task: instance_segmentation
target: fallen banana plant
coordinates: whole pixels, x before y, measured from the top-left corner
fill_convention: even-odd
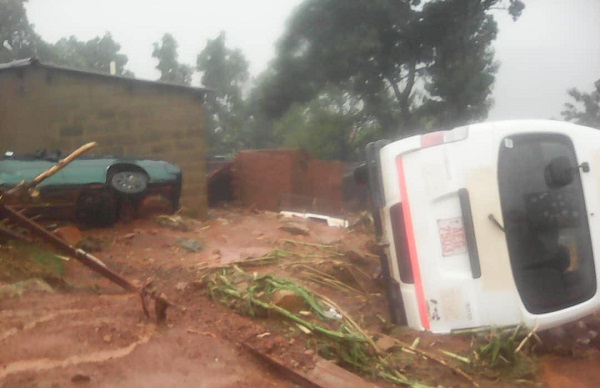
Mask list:
[[[393,383],[419,387],[424,385],[406,376],[389,362],[391,354],[384,354],[379,350],[370,336],[339,306],[335,302],[323,295],[300,284],[296,280],[313,283],[340,291],[366,296],[365,290],[360,290],[341,281],[327,272],[321,265],[336,266],[349,270],[353,279],[359,283],[357,277],[363,277],[365,281],[372,278],[356,265],[336,258],[337,255],[330,255],[326,261],[313,252],[332,253],[333,246],[308,243],[291,240],[283,240],[285,244],[299,245],[305,248],[303,253],[282,249],[275,249],[262,257],[245,259],[217,267],[204,267],[196,269],[202,280],[198,283],[207,287],[211,297],[243,314],[253,316],[278,316],[291,321],[296,328],[304,334],[312,337],[309,341],[321,356],[359,372],[373,376],[377,376]],[[415,357],[423,357],[451,369],[475,386],[479,385],[465,371],[440,357],[417,348],[419,341],[415,340],[412,345],[394,339],[399,350]],[[273,297],[280,290],[291,291],[304,301],[308,308],[295,312],[276,304]],[[270,274],[246,273],[243,269],[263,267],[262,273],[270,265],[291,271],[296,279],[283,278]],[[443,354],[464,364],[467,359],[449,352]]]
[[[351,325],[345,325],[343,317],[339,331],[323,324],[326,320],[330,319],[326,313],[325,305],[316,298],[314,294],[291,280],[269,274],[258,276],[244,272],[241,268],[235,267],[230,269],[222,269],[211,275],[207,281],[209,292],[212,298],[219,300],[228,305],[234,305],[238,311],[246,315],[255,316],[260,314],[260,310],[270,313],[276,313],[295,322],[313,332],[318,332],[334,339],[358,342],[373,343],[370,339],[353,330]],[[276,290],[282,290],[291,291],[303,300],[318,317],[322,320],[322,324],[311,322],[273,303],[270,298]]]
[[[299,275],[302,279],[311,281],[318,284],[326,286],[344,292],[350,292],[362,295],[366,295],[368,294],[362,286],[360,281],[353,271],[358,269],[355,265],[340,261],[328,261],[328,264],[332,264],[340,268],[346,269],[351,276],[353,281],[360,288],[360,290],[340,280],[334,276],[325,272],[319,270],[314,267],[322,262],[305,263],[303,262],[292,263],[288,265],[295,269],[299,270]],[[359,273],[364,274],[360,269]]]
[[[277,264],[284,268],[288,268],[296,272],[298,277],[304,280],[310,281],[330,288],[344,292],[355,293],[366,297],[368,293],[363,287],[360,278],[367,282],[372,280],[370,276],[357,266],[351,263],[341,260],[334,259],[330,256],[326,257],[313,254],[301,254],[283,249],[275,249],[270,252],[260,257],[251,257],[238,260],[223,265],[213,266],[198,266],[197,271],[199,276],[208,271],[213,271],[217,269],[225,269],[234,266],[247,269],[250,268],[265,267],[270,265]],[[329,266],[346,271],[355,286],[348,284],[335,276],[317,268],[324,265]],[[302,244],[308,247],[320,249],[324,247],[329,250],[330,246],[300,242],[292,240],[284,240],[285,242]]]
[[[320,355],[362,373],[382,378],[389,381],[414,387],[425,387],[421,383],[411,380],[390,365],[369,335],[339,306],[333,301],[313,291],[291,279],[268,274],[261,275],[246,272],[237,265],[227,268],[223,267],[205,271],[201,284],[205,285],[211,297],[245,315],[255,316],[259,315],[276,316],[289,320],[303,333],[311,337]],[[291,292],[304,303],[305,307],[296,313],[276,303],[275,296],[280,291]],[[308,308],[310,314],[305,313]]]
[[[472,341],[472,353],[470,359],[471,368],[478,373],[496,379],[508,381],[527,381],[532,384],[534,382],[526,380],[535,375],[535,363],[531,357],[521,351],[526,342],[532,337],[539,341],[539,339],[535,334],[536,329],[532,330],[528,335],[523,326],[519,326],[495,327],[462,331],[463,334],[473,334]]]

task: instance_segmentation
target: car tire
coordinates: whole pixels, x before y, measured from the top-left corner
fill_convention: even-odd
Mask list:
[[[85,192],[80,195],[77,202],[76,213],[78,222],[86,225],[102,227],[111,226],[118,220],[118,201],[114,194],[106,191],[100,192]]]
[[[125,170],[111,173],[107,179],[108,185],[118,193],[127,196],[136,196],[143,195],[147,189],[149,180],[148,176],[145,172],[133,170]]]

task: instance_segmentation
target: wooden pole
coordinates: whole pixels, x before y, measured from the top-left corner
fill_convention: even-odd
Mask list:
[[[133,292],[141,292],[140,288],[131,283],[127,280],[109,269],[102,261],[90,254],[80,249],[73,247],[54,234],[48,231],[43,227],[17,211],[6,205],[0,203],[0,208],[15,222],[31,231],[33,233],[41,237],[52,245],[63,254],[73,257],[86,266],[127,290]]]
[[[40,183],[58,172],[84,153],[97,146],[97,142],[90,142],[80,147],[65,158],[60,161],[49,169],[40,174],[30,182],[23,181],[5,193],[0,198],[0,202],[3,197],[15,196],[34,187]]]

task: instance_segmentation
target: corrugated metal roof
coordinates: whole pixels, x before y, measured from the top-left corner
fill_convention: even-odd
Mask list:
[[[146,80],[122,76],[114,75],[59,66],[43,63],[38,58],[27,58],[25,59],[16,60],[6,63],[0,63],[0,72],[35,66],[51,70],[61,71],[81,75],[93,77],[97,77],[106,79],[138,83],[142,84],[153,85],[173,89],[178,89],[182,91],[196,93],[203,95],[207,92],[213,92],[210,89],[204,88],[193,87],[168,83],[157,81]]]

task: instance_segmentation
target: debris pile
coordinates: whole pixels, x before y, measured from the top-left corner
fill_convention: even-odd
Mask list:
[[[174,305],[167,301],[164,294],[156,292],[148,292],[146,287],[139,288],[131,282],[110,269],[101,260],[80,248],[75,247],[65,240],[66,234],[64,230],[60,233],[52,233],[43,226],[5,203],[5,201],[17,198],[27,198],[37,195],[36,186],[62,169],[83,154],[97,146],[97,143],[93,142],[82,146],[63,159],[59,161],[48,170],[43,172],[29,182],[23,181],[6,192],[0,192],[0,216],[5,217],[0,224],[0,235],[21,242],[32,243],[32,239],[21,231],[25,230],[40,238],[62,254],[73,258],[128,291],[140,293],[143,311],[149,318],[149,311],[146,305],[146,298],[154,299],[156,317],[159,324],[166,320],[166,308]],[[80,236],[74,238],[79,240]]]
[[[205,266],[199,269],[197,285],[201,286],[211,298],[224,304],[244,315],[259,319],[266,327],[264,332],[306,342],[308,351],[369,378],[375,377],[397,384],[416,386],[433,383],[427,373],[429,366],[422,364],[433,363],[444,366],[450,374],[458,375],[467,383],[477,385],[470,373],[478,374],[470,355],[463,357],[450,352],[431,352],[419,347],[420,338],[412,331],[412,338],[406,342],[382,333],[389,325],[381,314],[366,316],[360,312],[375,298],[382,297],[381,290],[375,281],[376,258],[363,253],[355,247],[350,248],[342,245],[328,245],[288,239],[281,239],[274,250],[264,256],[242,260],[220,266]],[[299,368],[297,360],[290,360],[290,368]],[[429,346],[433,341],[429,339],[422,341]],[[253,338],[254,344],[261,339]],[[310,369],[313,365],[303,365]]]
[[[0,247],[4,252],[17,252],[17,246],[29,248],[27,256],[44,270],[33,274],[33,280],[24,283],[0,284],[0,296],[18,296],[25,290],[50,293],[57,285],[48,281],[44,273],[62,274],[65,261],[74,258],[116,283],[146,299],[154,300],[154,312],[159,323],[168,323],[166,330],[176,329],[180,319],[187,320],[187,333],[226,338],[264,359],[300,376],[300,385],[329,386],[311,379],[326,374],[334,363],[384,386],[395,384],[414,386],[450,386],[531,383],[538,382],[536,352],[551,346],[556,352],[560,348],[552,342],[562,335],[562,344],[575,344],[578,348],[566,347],[562,351],[579,355],[599,345],[600,317],[568,327],[560,334],[528,332],[520,327],[507,327],[467,330],[452,335],[438,336],[390,324],[376,251],[380,248],[369,237],[373,224],[368,214],[361,214],[348,229],[332,228],[312,220],[283,218],[269,212],[227,209],[203,223],[178,216],[159,216],[145,224],[141,223],[120,234],[109,231],[94,231],[94,236],[64,227],[50,232],[34,221],[14,212],[0,200],[0,207],[10,222],[0,224],[0,233],[9,239],[28,243],[11,243]],[[135,259],[146,276],[155,274],[142,285],[133,284],[87,252],[109,250],[111,255]],[[224,308],[197,296],[199,292],[205,294],[249,319],[227,312],[228,321],[233,316],[243,323],[236,326],[222,325],[211,309],[201,316],[199,305],[223,312]],[[162,291],[165,280],[172,276],[178,308],[169,318],[166,309],[175,306]],[[46,251],[32,241],[46,241],[53,248]],[[349,386],[362,386],[351,381],[347,375],[343,377]],[[148,316],[148,310],[145,301],[142,306]],[[156,223],[165,229],[159,232]],[[136,266],[127,262],[128,269]]]

